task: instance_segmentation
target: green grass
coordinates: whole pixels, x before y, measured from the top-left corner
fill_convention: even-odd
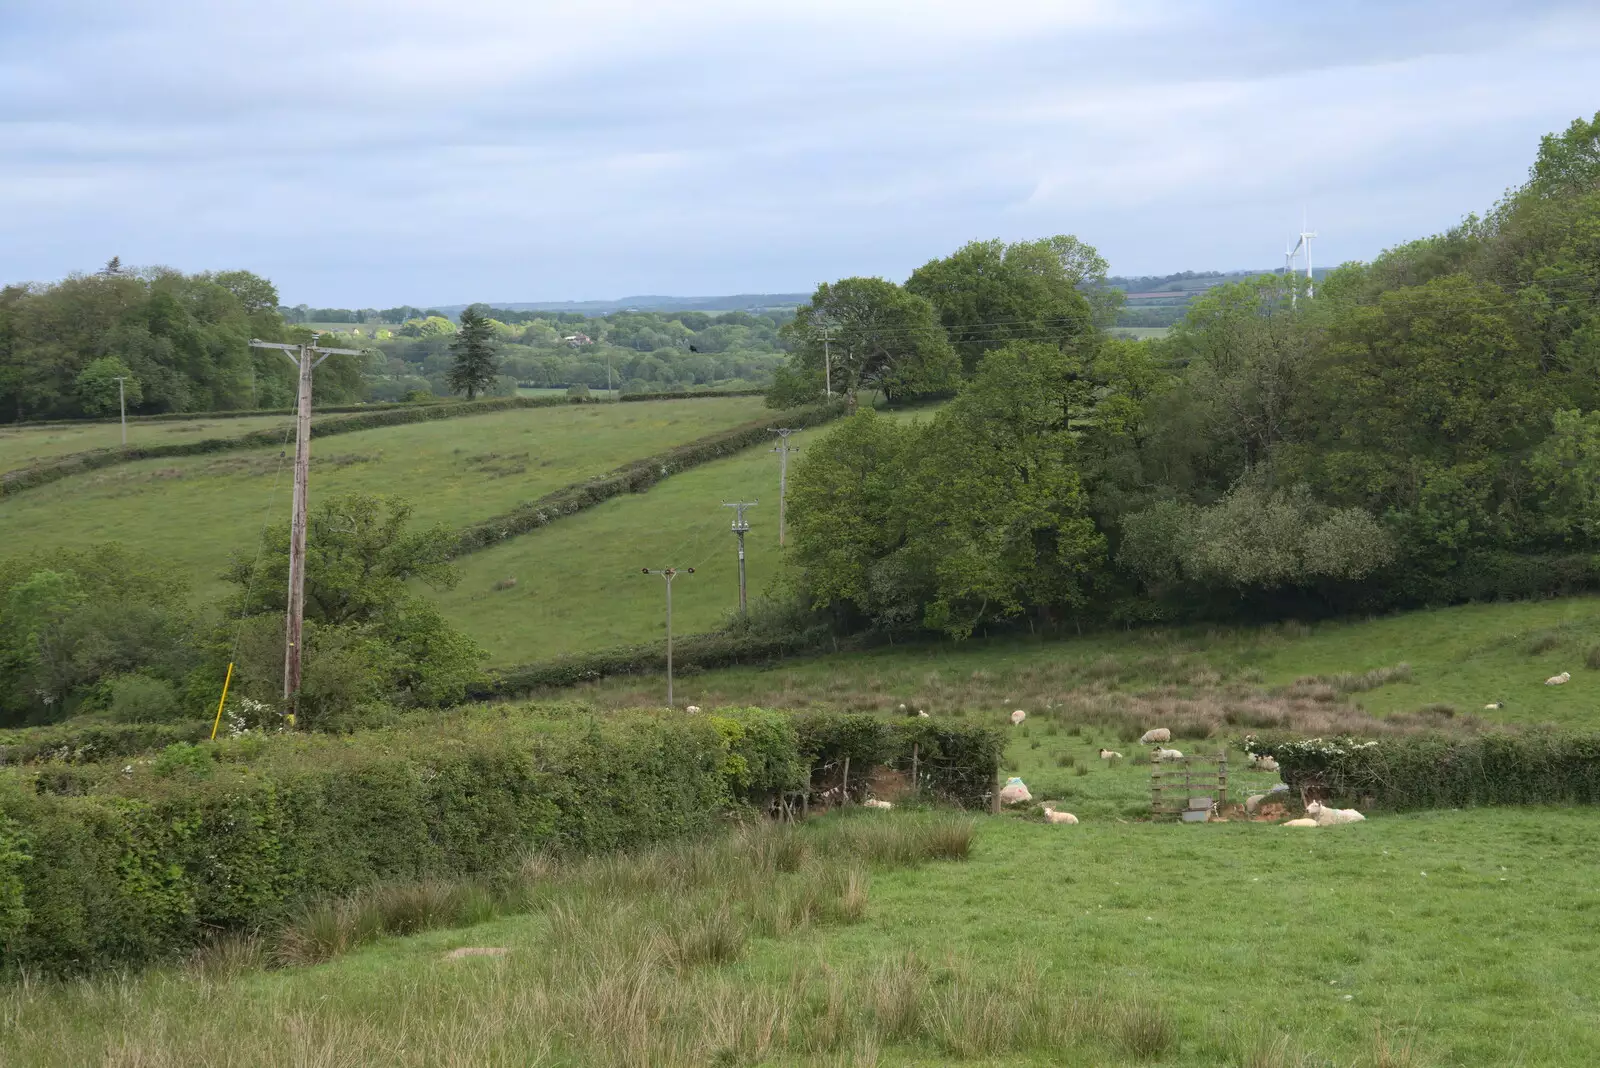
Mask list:
[[[0,471],[10,471],[73,453],[97,449],[121,447],[121,430],[118,422],[99,423],[53,424],[47,426],[0,428]],[[235,437],[254,431],[287,425],[289,421],[284,415],[270,416],[184,420],[143,423],[131,421],[128,426],[128,444],[142,446],[188,442],[204,438]]]
[[[1341,830],[1294,831],[1267,824],[1143,825],[1097,820],[1060,828],[1005,816],[980,818],[968,861],[892,864],[894,838],[924,836],[937,823],[910,811],[827,817],[792,833],[774,829],[736,843],[671,847],[639,857],[524,868],[523,913],[402,938],[380,936],[433,913],[471,914],[442,891],[381,896],[345,909],[345,920],[308,918],[314,960],[345,923],[380,940],[317,966],[260,971],[261,947],[223,947],[191,968],[60,986],[35,983],[0,992],[0,1061],[27,1065],[339,1064],[938,1065],[1454,1065],[1589,1066],[1600,1051],[1600,1009],[1593,982],[1600,812],[1540,808],[1384,817]],[[503,946],[503,958],[444,959],[448,949]]]
[[[528,409],[374,429],[313,442],[312,507],[321,496],[350,492],[393,494],[414,503],[418,522],[458,525],[481,520],[567,484],[674,445],[759,417],[764,411],[760,397]],[[271,448],[199,456],[134,462],[56,482],[0,502],[9,553],[23,553],[58,546],[81,547],[113,540],[152,554],[186,571],[202,594],[216,594],[219,574],[232,553],[253,551],[264,516],[281,523],[288,515],[287,463]]]
[[[1320,624],[1113,631],[1072,639],[1002,639],[923,643],[790,661],[775,667],[718,670],[679,679],[678,698],[703,705],[746,703],[782,707],[812,705],[884,710],[907,700],[935,710],[1034,711],[1052,703],[1107,724],[1154,715],[1225,726],[1231,713],[1240,734],[1261,716],[1285,716],[1285,725],[1320,734],[1363,725],[1367,715],[1416,714],[1431,707],[1434,718],[1600,729],[1600,668],[1589,667],[1589,650],[1600,647],[1600,598],[1580,597],[1506,604],[1471,605],[1399,614],[1372,620]],[[635,705],[659,700],[660,680],[623,678],[578,688],[577,695],[604,705]],[[1333,687],[1292,685],[1303,677],[1365,672],[1404,663],[1410,666],[1409,679],[1360,692],[1337,693]],[[1566,669],[1573,677],[1565,686],[1546,687],[1543,680]],[[1503,700],[1501,710],[1484,710],[1483,705]],[[677,607],[687,578],[674,589]]]

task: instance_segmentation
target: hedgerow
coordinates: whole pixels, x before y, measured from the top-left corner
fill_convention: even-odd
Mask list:
[[[461,530],[459,553],[469,553],[493,545],[506,538],[526,533],[625,493],[642,492],[671,475],[737,453],[769,439],[772,428],[783,426],[802,428],[818,425],[843,413],[842,403],[795,409],[708,436],[626,464],[602,476],[568,486],[507,512]]]
[[[1397,810],[1498,805],[1600,803],[1600,734],[1576,735],[1551,732],[1490,732],[1463,738],[1408,736],[1365,741],[1351,738],[1307,739],[1268,742],[1248,736],[1245,746],[1277,760],[1283,779],[1292,789],[1323,798]]]
[[[0,730],[0,766],[26,764],[47,761],[66,763],[91,762],[161,749],[176,742],[194,742],[206,738],[210,731],[210,723],[195,720],[184,722],[143,723],[69,723],[53,726]]]
[[[131,965],[174,955],[219,931],[262,929],[314,900],[381,883],[497,871],[529,851],[584,853],[625,848],[707,830],[729,813],[766,808],[807,788],[822,757],[848,750],[866,775],[873,762],[894,763],[916,744],[931,794],[979,802],[997,767],[999,738],[983,728],[893,722],[842,714],[803,717],[739,708],[709,716],[634,714],[600,718],[578,705],[520,708],[504,705],[348,735],[252,735],[196,746],[178,742],[150,759],[32,765],[0,772],[0,969],[68,973]],[[970,762],[988,758],[986,772]]]

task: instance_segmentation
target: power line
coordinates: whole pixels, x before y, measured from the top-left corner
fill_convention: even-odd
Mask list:
[[[691,566],[680,572],[677,568],[651,569],[647,567],[641,569],[642,574],[662,576],[665,580],[666,600],[666,654],[667,704],[669,708],[673,706],[673,643],[672,620],[672,582],[680,573],[693,574],[695,569]]]
[[[779,444],[770,451],[778,454],[780,458],[779,546],[784,547],[786,532],[786,484],[788,456],[790,452],[800,451],[798,447],[789,444],[789,435],[796,432],[798,428],[776,428],[770,431],[779,435]]]
[[[739,610],[741,618],[747,618],[746,554],[745,547],[745,536],[751,527],[745,516],[745,509],[757,506],[759,502],[740,502],[724,502],[722,506],[736,509],[731,529],[736,534],[738,542],[738,568]]]

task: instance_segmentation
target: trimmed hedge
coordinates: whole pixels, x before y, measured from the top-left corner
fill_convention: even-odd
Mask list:
[[[997,777],[1006,742],[1004,734],[995,727],[960,724],[932,718],[887,719],[866,714],[810,712],[795,716],[801,754],[811,770],[809,784],[813,790],[832,782],[847,756],[853,770],[849,793],[851,800],[862,800],[868,775],[873,768],[885,766],[909,773],[915,752],[920,789],[940,799],[969,808],[986,805],[997,785]]]
[[[1600,734],[1575,735],[1552,732],[1492,732],[1465,738],[1417,736],[1368,741],[1347,738],[1296,740],[1268,744],[1249,737],[1245,745],[1277,760],[1283,780],[1295,792],[1302,790],[1328,800],[1369,805],[1394,810],[1540,804],[1600,804]]]
[[[804,428],[819,425],[842,414],[844,405],[837,403],[794,409],[707,436],[652,456],[632,461],[604,475],[566,487],[507,512],[462,529],[457,554],[465,554],[494,545],[505,539],[523,534],[626,493],[642,492],[671,475],[735,454],[769,439],[773,428],[785,426]]]
[[[990,729],[835,714],[798,718],[759,709],[736,709],[710,716],[625,714],[599,719],[580,706],[500,707],[347,736],[255,735],[197,747],[179,743],[148,760],[37,766],[0,772],[0,970],[32,969],[60,974],[132,965],[172,956],[218,931],[256,929],[279,922],[309,901],[384,881],[501,871],[527,851],[584,852],[618,849],[709,830],[726,814],[799,792],[819,773],[813,762],[847,752],[864,768],[901,758],[915,741],[928,764],[927,787],[942,796],[975,801],[978,780],[992,785],[1002,740]],[[986,754],[992,762],[985,776],[972,773],[968,762]]]
[[[684,399],[695,399],[711,397],[736,397],[765,396],[769,390],[761,389],[713,390],[684,391],[686,390],[623,394],[618,399],[622,402],[637,402],[655,400]]]

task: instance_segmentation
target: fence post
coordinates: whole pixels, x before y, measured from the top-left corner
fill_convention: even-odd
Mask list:
[[[919,762],[919,747],[917,742],[913,744],[912,765],[913,796],[920,796]]]
[[[1001,810],[1000,794],[1001,786],[1000,776],[998,766],[992,781],[990,808],[991,814],[998,814]]]
[[[843,766],[843,773],[841,805],[849,803],[849,779],[850,757],[845,756]]]

